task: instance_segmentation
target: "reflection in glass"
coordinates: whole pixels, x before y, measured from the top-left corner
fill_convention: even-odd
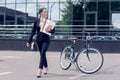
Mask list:
[[[5,3],[0,3],[0,7],[5,7]]]
[[[36,4],[27,4],[27,12],[29,16],[32,16],[37,17],[37,16],[36,13],[37,15],[36,10]]]
[[[111,2],[111,10],[114,11],[120,11],[120,1],[113,1],[115,2]]]
[[[89,11],[96,11],[97,9],[97,3],[95,2],[87,2],[86,5],[86,9],[84,10]]]
[[[8,9],[12,9],[15,10],[15,4],[9,3],[10,4],[6,4],[6,6]]]
[[[23,24],[24,24],[24,19],[25,21],[24,17],[17,17],[17,24],[20,24],[18,25]]]
[[[48,2],[48,0],[38,0],[38,2]]]
[[[27,4],[16,4],[16,10],[23,12],[26,12],[25,9],[26,11],[25,6]]]
[[[6,20],[5,24],[15,24],[15,10],[16,12],[15,8],[15,4],[9,3],[10,4],[6,4],[7,9],[6,10]]]
[[[99,2],[98,5],[98,19],[101,20],[109,20],[109,15],[110,17],[109,11],[110,9],[109,2]]]
[[[5,3],[5,0],[0,0],[0,3]]]
[[[47,0],[50,2],[58,2],[62,0],[60,0]],[[64,0],[64,1],[65,1],[66,0]]]
[[[27,2],[36,2],[38,0],[27,0]]]
[[[95,13],[88,13],[90,14],[86,14],[86,25],[95,25],[96,23],[96,17]]]
[[[40,1],[37,5],[37,9],[36,14],[37,12],[37,17],[39,17],[39,13],[38,13],[40,8],[44,8],[43,7],[48,9],[48,5],[48,4],[44,2],[40,3]],[[48,11],[49,11],[50,10],[48,10]]]
[[[15,0],[6,0],[6,3],[15,3]]]
[[[62,3],[62,1],[65,2],[67,0],[60,0]]]
[[[16,0],[17,3],[26,3],[27,0]]]
[[[3,25],[4,23],[4,14],[0,14],[0,25]]]
[[[53,20],[59,20],[59,3],[50,3],[49,6],[49,18]]]
[[[11,15],[11,13],[7,13],[6,16],[6,20],[5,24],[10,25],[14,25],[15,23],[15,13],[14,11]],[[8,10],[7,12],[9,12]]]
[[[112,13],[112,24],[114,27],[115,28],[119,28],[120,30],[120,13]]]
[[[63,2],[61,3],[60,4],[60,16],[59,14],[60,18],[60,22],[62,19],[62,15],[63,15],[62,11],[65,7],[65,3]]]

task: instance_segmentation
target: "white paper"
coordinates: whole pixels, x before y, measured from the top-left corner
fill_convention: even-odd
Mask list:
[[[55,27],[55,22],[51,21],[52,20],[47,20],[47,21],[44,27],[43,32],[44,33],[49,34],[47,35],[51,35],[51,33],[47,32],[46,29],[50,26],[52,26],[51,30],[52,29]]]

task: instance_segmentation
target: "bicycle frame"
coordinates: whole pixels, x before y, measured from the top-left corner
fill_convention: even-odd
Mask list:
[[[89,51],[90,45],[92,42],[92,40],[90,36],[90,33],[85,32],[89,35],[88,37],[87,35],[86,40],[82,40],[85,41],[85,47],[83,49],[86,49],[87,52],[86,53],[88,60],[90,61],[89,55]],[[77,55],[75,55],[75,51],[74,47],[75,49],[75,45],[77,41],[78,40],[73,40],[71,45],[70,46],[73,50],[73,55],[71,60],[72,62],[76,62],[78,54],[80,53],[78,52],[81,52],[82,49],[80,49],[80,51],[78,51]]]

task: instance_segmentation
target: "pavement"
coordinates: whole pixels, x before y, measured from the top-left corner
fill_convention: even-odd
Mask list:
[[[81,73],[79,70],[78,72],[76,68],[73,64],[68,70],[62,70],[60,66],[60,52],[47,52],[47,54],[49,70],[47,75],[42,74],[42,77],[38,79],[37,77],[36,79],[36,74],[38,66],[39,60],[39,52],[29,51],[0,51],[0,80],[120,80],[120,55],[118,52],[117,54],[113,53],[107,53],[103,54],[104,56],[104,63],[102,68],[97,72],[93,74],[87,74]]]

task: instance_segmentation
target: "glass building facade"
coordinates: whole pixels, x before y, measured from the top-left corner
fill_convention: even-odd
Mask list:
[[[86,31],[91,32],[92,35],[95,36],[120,36],[120,0],[0,0],[0,38],[6,38],[5,35],[9,35],[7,37],[15,34],[15,36],[21,36],[19,37],[12,37],[15,38],[22,38],[21,35],[28,36],[30,32],[29,28],[33,27],[31,26],[16,26],[19,25],[32,25],[35,19],[39,17],[39,16],[38,12],[40,8],[45,7],[48,9],[49,15],[48,13],[48,18],[51,19],[56,22],[56,32],[55,37],[58,35],[63,35],[58,37],[61,38],[63,38],[63,36],[82,36],[82,31]],[[13,26],[6,26],[8,25],[15,25]],[[25,39],[29,37],[24,37]]]

